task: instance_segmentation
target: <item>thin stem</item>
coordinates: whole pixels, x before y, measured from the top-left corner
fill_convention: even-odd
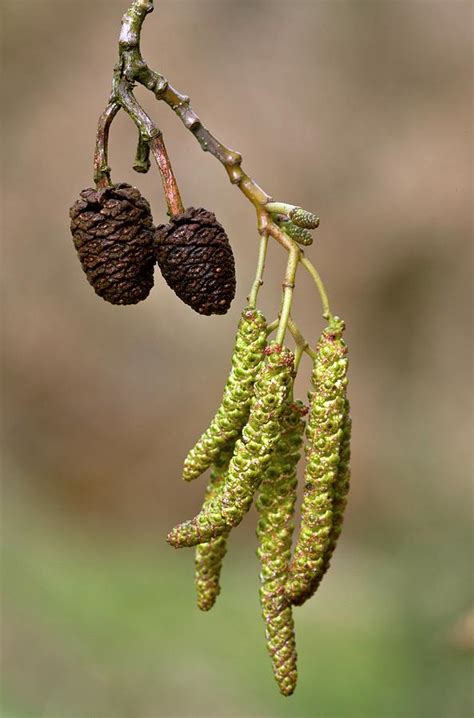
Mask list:
[[[305,351],[303,346],[299,344],[296,344],[294,355],[295,356],[294,363],[294,367],[295,375],[298,371],[301,360],[302,357]]]
[[[273,238],[289,252],[277,341],[283,342],[290,313],[297,265],[301,262],[313,279],[318,289],[323,307],[323,316],[332,320],[328,297],[323,283],[316,269],[294,242],[273,220],[272,213],[283,211],[292,215],[298,212],[295,222],[300,226],[316,226],[316,216],[293,205],[274,201],[242,168],[242,156],[219,141],[203,124],[190,105],[190,98],[172,87],[164,76],[151,70],[143,59],[140,50],[140,36],[144,19],[154,8],[154,0],[135,0],[123,17],[119,41],[119,62],[115,70],[112,95],[108,107],[100,118],[94,164],[97,186],[105,186],[110,183],[110,170],[107,164],[107,141],[110,124],[121,105],[138,126],[143,143],[149,142],[160,171],[170,214],[175,214],[182,210],[181,198],[163,142],[161,132],[137,102],[132,91],[135,82],[139,82],[154,94],[157,99],[165,102],[178,116],[187,129],[193,134],[204,151],[209,152],[224,166],[229,178],[255,206],[260,233]],[[256,302],[259,284],[253,284],[249,301]],[[259,271],[263,272],[263,266],[258,268],[256,282],[259,282]]]
[[[94,158],[94,179],[97,189],[102,189],[111,185],[110,168],[108,164],[108,142],[110,126],[113,120],[120,109],[120,104],[111,99],[104,111],[99,117]]]
[[[267,325],[266,333],[267,337],[276,329],[278,328],[279,322],[281,320],[277,319]]]
[[[290,204],[282,202],[272,202],[274,201],[268,203],[266,207],[267,211],[273,214],[288,216],[292,210],[296,208],[295,205]]]
[[[319,292],[323,309],[323,316],[330,321],[332,320],[333,316],[330,309],[328,296],[322,280],[316,269],[309,259],[303,256],[302,255],[300,261],[314,281]]]
[[[297,246],[285,232],[274,222],[270,219],[268,219],[267,224],[267,230],[270,235],[282,246],[289,252],[293,251],[297,251],[300,256],[301,252]]]
[[[267,252],[268,246],[268,235],[265,231],[260,238],[258,260],[256,274],[248,299],[248,307],[255,308],[259,291],[263,283],[263,277]]]
[[[290,248],[283,286],[283,297],[279,324],[276,336],[276,342],[281,345],[283,344],[290,315],[294,289],[295,285],[295,278],[300,256],[300,251],[295,245]]]
[[[138,129],[143,142],[148,143],[159,169],[168,209],[168,215],[173,216],[182,213],[184,209],[179,190],[164,142],[161,131],[137,101],[126,80],[118,77],[114,87],[117,100],[134,122]]]
[[[173,88],[164,76],[151,70],[143,60],[140,50],[140,36],[143,22],[147,14],[153,10],[154,5],[153,0],[135,0],[123,17],[119,43],[120,61],[119,65],[121,73],[128,83],[139,82],[154,93],[156,98],[165,102],[178,116],[186,127],[195,137],[204,151],[209,152],[222,163],[230,179],[257,208],[262,207],[272,199],[241,168],[242,156],[225,145],[213,136],[190,106],[190,98]]]
[[[136,156],[133,168],[136,172],[146,174],[149,170],[151,165],[149,157],[150,155],[150,141],[142,136],[144,135],[139,132],[138,142],[137,147]]]
[[[290,315],[288,322],[288,328],[293,337],[295,341],[296,346],[295,351],[295,364],[294,362],[295,373],[298,371],[299,365],[303,354],[307,348],[308,344],[295,322]]]
[[[157,163],[160,173],[168,209],[168,214],[171,218],[184,212],[184,208],[177,183],[172,168],[163,139],[161,134],[154,137],[151,141],[151,151]]]

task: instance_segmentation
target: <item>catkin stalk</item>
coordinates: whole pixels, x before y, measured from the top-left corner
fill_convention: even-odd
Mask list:
[[[241,439],[237,440],[223,489],[195,518],[176,527],[168,534],[167,541],[177,548],[196,545],[208,541],[224,534],[239,524],[251,505],[254,495],[270,462],[273,450],[280,437],[281,429],[281,417],[287,401],[294,373],[294,356],[292,352],[273,341],[265,350],[266,361],[262,364],[254,388],[255,392],[251,407],[248,421],[243,430]]]
[[[312,376],[314,391],[310,395],[310,411],[307,429],[306,467],[300,531],[291,564],[285,592],[294,605],[300,605],[312,596],[326,568],[326,559],[334,524],[334,494],[341,456],[341,445],[346,407],[347,369],[347,348],[342,337],[344,323],[336,317],[323,332],[319,341]]]
[[[257,553],[261,563],[261,575],[260,599],[262,614],[266,628],[267,647],[271,658],[275,678],[283,695],[291,695],[296,687],[297,677],[297,659],[292,608],[284,592],[290,558],[293,527],[292,520],[296,498],[297,468],[303,438],[305,407],[301,402],[289,402],[282,419],[282,433],[273,455],[271,463],[261,483],[257,506],[259,513],[259,521],[257,527],[257,535],[259,542]]]
[[[183,470],[183,479],[190,481],[198,477],[217,460],[221,451],[225,445],[239,437],[248,418],[254,385],[263,356],[263,351],[266,345],[266,321],[260,310],[247,308],[243,311],[238,328],[232,359],[232,368],[225,387],[222,401],[209,427],[202,435],[196,444],[189,452],[185,460]]]
[[[203,611],[207,611],[212,608],[220,592],[220,577],[223,560],[227,550],[228,533],[223,535],[209,541],[196,546],[195,559],[195,583],[198,607]],[[218,459],[211,469],[211,476],[206,492],[203,509],[221,492],[226,478],[229,463],[233,450],[233,445],[222,451]]]

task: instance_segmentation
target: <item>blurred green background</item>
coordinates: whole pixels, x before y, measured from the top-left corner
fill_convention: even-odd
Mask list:
[[[98,299],[84,279],[69,236],[68,208],[90,180],[96,120],[108,97],[124,0],[1,0],[3,72],[2,151],[3,309],[2,676],[2,718],[302,717],[307,718],[468,718],[474,711],[471,688],[474,621],[472,598],[472,313],[472,2],[455,1],[162,0],[144,25],[143,56],[192,99],[194,108],[217,137],[243,153],[245,168],[273,197],[313,208],[322,218],[316,242],[308,252],[327,282],[334,310],[347,319],[354,428],[352,493],[344,533],[331,569],[315,599],[296,612],[300,680],[294,697],[282,699],[272,678],[259,611],[253,510],[233,537],[223,570],[223,591],[213,612],[201,615],[194,604],[192,551],[173,551],[164,540],[169,527],[199,510],[204,482],[186,485],[178,478],[185,453],[206,426],[220,398],[237,321],[252,279],[257,249],[253,210],[212,157],[205,155],[173,114],[139,88],[137,94],[162,128],[186,204],[214,209],[230,235],[236,254],[239,293],[228,316],[200,318],[175,298],[158,275],[150,300],[135,307],[115,308]],[[144,177],[132,173],[136,134],[127,117],[119,115],[111,135],[112,178],[137,184],[151,203],[156,224],[166,219],[156,168]],[[317,295],[303,273],[298,282],[295,315],[314,342],[322,326]],[[273,247],[261,304],[270,321],[277,312],[284,256]],[[306,392],[310,365],[306,364],[297,385],[302,398]]]

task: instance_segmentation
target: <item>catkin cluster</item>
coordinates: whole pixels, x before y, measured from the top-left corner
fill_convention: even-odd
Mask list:
[[[183,479],[193,480],[211,466],[211,475],[201,510],[194,518],[176,526],[168,535],[167,541],[176,548],[196,546],[195,583],[199,609],[206,611],[212,607],[220,591],[220,574],[230,531],[240,523],[255,498],[259,517],[257,531],[260,565],[260,601],[268,648],[275,678],[283,695],[291,695],[296,687],[297,675],[293,606],[300,605],[315,592],[328,566],[340,534],[349,486],[350,434],[351,427],[347,395],[347,349],[342,337],[344,322],[333,317],[318,341],[313,365],[309,415],[306,430],[304,493],[298,539],[292,557],[291,550],[297,483],[297,467],[303,445],[307,407],[293,398],[295,358],[291,351],[276,342],[267,343],[267,325],[259,310],[247,308],[242,314],[237,333],[230,372],[222,401],[208,428],[188,454],[184,462]]]
[[[239,524],[249,509],[255,493],[270,462],[273,450],[280,437],[280,429],[281,419],[291,386],[293,376],[294,356],[290,351],[272,342],[264,351],[265,361],[261,362],[254,386],[254,393],[247,422],[242,431],[242,436],[237,440],[222,491],[208,502],[195,518],[176,527],[168,534],[168,542],[175,547],[193,546],[217,537]]]
[[[173,528],[166,539],[175,548],[195,546],[195,584],[199,609],[209,611],[219,594],[221,569],[231,531],[238,526],[256,498],[261,611],[274,675],[282,695],[289,696],[295,691],[298,670],[292,609],[314,594],[328,568],[341,531],[349,487],[351,422],[347,397],[347,350],[342,337],[345,324],[331,313],[327,293],[316,268],[302,250],[313,243],[313,231],[320,225],[317,215],[300,206],[274,200],[242,169],[242,156],[219,141],[192,110],[189,97],[175,90],[164,76],[151,70],[140,54],[140,36],[144,19],[153,9],[155,0],[133,0],[123,17],[119,43],[119,61],[114,69],[112,89],[106,108],[99,118],[94,157],[94,188],[84,189],[70,210],[73,243],[87,280],[99,297],[114,305],[134,305],[146,299],[153,288],[156,264],[165,282],[181,301],[203,316],[226,314],[236,293],[235,261],[228,236],[213,212],[200,207],[184,207],[161,131],[137,101],[133,91],[138,82],[171,107],[206,152],[222,163],[232,184],[240,189],[256,210],[260,244],[255,278],[237,331],[230,372],[221,402],[210,424],[186,456],[181,477],[192,482],[210,468],[210,476],[201,509],[195,517]],[[139,134],[134,170],[146,174],[153,154],[160,172],[169,220],[155,227],[149,204],[137,189],[124,182],[112,183],[108,158],[108,141],[111,124],[120,109],[130,116]],[[292,307],[298,265],[304,266],[317,286],[327,324],[315,351],[310,347],[293,318]],[[269,327],[255,303],[263,280],[269,239],[275,240],[288,251],[279,316]],[[314,360],[306,430],[307,408],[294,398],[294,379],[304,352]],[[306,462],[300,526],[295,549],[291,552],[297,484],[297,468],[306,435]],[[288,330],[297,344],[295,354],[282,344]],[[276,328],[276,341],[267,339]]]

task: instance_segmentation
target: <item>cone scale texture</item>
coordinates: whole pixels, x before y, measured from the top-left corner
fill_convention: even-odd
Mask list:
[[[236,286],[234,258],[227,235],[213,213],[205,209],[191,207],[182,213],[173,217],[168,224],[156,227],[155,244],[156,258],[164,279],[177,296],[197,312],[204,315],[226,314],[235,295]]]
[[[70,210],[72,236],[81,264],[89,282],[100,297],[113,304],[120,305],[136,304],[146,298],[153,286],[154,256],[153,248],[154,228],[149,204],[141,195],[138,190],[125,183],[121,183],[99,190],[90,188],[82,191],[79,198]]]

